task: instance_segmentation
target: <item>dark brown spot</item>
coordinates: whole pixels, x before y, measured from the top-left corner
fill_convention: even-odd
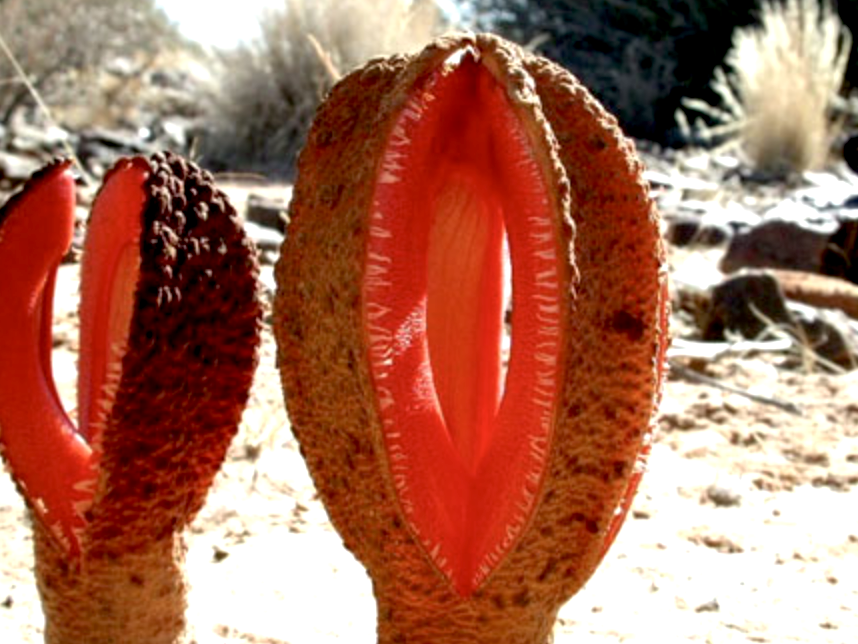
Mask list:
[[[513,602],[516,606],[525,607],[529,605],[531,601],[529,594],[529,589],[525,588],[513,597]]]
[[[603,137],[595,136],[589,140],[589,146],[591,150],[597,152],[605,150],[608,146],[608,144]]]
[[[562,526],[568,526],[574,523],[578,523],[582,522],[586,519],[583,514],[579,512],[576,512],[558,521],[558,524]]]
[[[639,318],[625,311],[617,311],[610,320],[610,326],[613,331],[624,335],[634,342],[639,341],[643,336],[645,328],[644,322]]]
[[[556,570],[558,564],[558,560],[552,557],[548,561],[543,569],[537,577],[538,581],[543,582]]]
[[[575,418],[581,415],[581,405],[576,403],[569,406],[567,413],[567,418]]]

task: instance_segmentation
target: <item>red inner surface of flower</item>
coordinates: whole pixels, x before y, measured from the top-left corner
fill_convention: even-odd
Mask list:
[[[108,407],[110,375],[118,358],[110,347],[122,347],[127,337],[139,261],[139,238],[147,167],[129,162],[109,179],[94,205],[82,274],[80,363],[78,385],[79,431],[67,415],[55,387],[51,365],[53,294],[59,263],[71,244],[74,223],[75,185],[67,163],[56,166],[30,184],[0,225],[0,296],[4,302],[0,318],[0,444],[11,471],[27,497],[36,516],[71,554],[80,553],[80,534],[85,525],[82,514],[92,502],[96,477],[99,411]]]
[[[92,444],[102,426],[118,382],[118,370],[128,337],[140,264],[140,239],[143,211],[146,201],[144,185],[148,177],[148,165],[123,160],[101,190],[94,205],[88,228],[81,272],[80,341],[81,349],[78,378],[78,412],[80,433]]]
[[[411,92],[388,138],[376,184],[367,247],[364,288],[364,317],[370,352],[371,371],[383,427],[389,470],[404,514],[424,549],[462,597],[478,588],[515,545],[531,517],[543,479],[559,386],[561,269],[557,219],[545,176],[534,157],[528,133],[503,87],[476,54],[467,49],[435,71]],[[504,239],[508,242],[512,272],[512,343],[505,383],[502,361],[504,261]]]

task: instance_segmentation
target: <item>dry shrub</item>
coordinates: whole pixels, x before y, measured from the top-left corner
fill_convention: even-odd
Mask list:
[[[778,178],[821,167],[827,159],[833,141],[839,130],[831,112],[833,102],[842,88],[851,46],[851,35],[827,0],[762,0],[759,27],[740,28],[734,32],[733,45],[725,60],[726,69],[717,69],[711,86],[722,101],[717,108],[698,100],[685,100],[686,111],[704,115],[711,120],[707,123],[698,118],[692,124],[692,134],[709,139],[725,138],[739,146],[753,168],[767,176]]]
[[[260,21],[262,33],[258,40],[220,53],[219,80],[208,100],[210,108],[207,131],[200,141],[201,163],[214,170],[249,171],[290,176],[317,106],[338,76],[374,56],[419,49],[436,33],[439,23],[438,9],[432,0],[285,0],[282,8],[265,12]]]
[[[68,86],[69,79],[90,74],[118,56],[154,55],[167,43],[176,41],[179,36],[152,0],[0,0],[0,34],[27,75],[32,87],[53,107],[76,99],[77,92]],[[8,59],[0,54],[0,123],[6,123],[18,109],[32,103],[32,94],[18,77]]]

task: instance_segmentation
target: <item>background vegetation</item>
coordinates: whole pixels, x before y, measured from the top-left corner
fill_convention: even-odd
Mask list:
[[[84,82],[69,86],[73,79],[85,77],[87,73],[104,67],[119,57],[129,58],[152,57],[168,45],[179,42],[178,32],[151,0],[0,0],[0,35],[21,66],[26,72],[30,82],[48,104],[68,104],[87,99]],[[20,107],[32,102],[31,94],[16,72],[7,56],[0,55],[0,123],[7,123]]]
[[[829,3],[806,0],[763,0],[760,9],[760,24],[734,29],[731,48],[722,67],[717,67],[711,87],[721,100],[717,106],[691,99],[684,101],[690,113],[709,117],[716,125],[705,124],[689,130],[690,137],[723,140],[738,147],[752,167],[760,173],[777,178],[785,178],[791,174],[823,167],[840,132],[845,115],[836,113],[835,100],[843,86],[852,41],[850,32],[844,28],[836,12]],[[678,121],[683,122],[684,112],[678,112]]]
[[[458,11],[445,13],[434,0],[285,0],[260,18],[261,37],[230,49],[210,52],[201,59],[209,78],[193,99],[202,117],[193,134],[199,159],[210,168],[290,175],[316,106],[338,77],[372,56],[418,49],[431,37],[453,26],[495,31],[559,62],[577,75],[618,118],[629,135],[666,145],[700,143],[699,131],[682,128],[688,105],[709,106],[690,115],[709,127],[737,122],[735,106],[752,100],[742,73],[752,68],[747,53],[738,55],[737,42],[753,40],[764,22],[769,30],[789,29],[776,20],[766,23],[767,7],[792,7],[801,24],[817,21],[830,0],[452,0]],[[106,104],[115,108],[130,94],[127,84],[114,83],[107,98],[92,97],[92,88],[108,91],[90,79],[119,58],[135,61],[137,71],[168,49],[180,47],[201,54],[182,41],[152,0],[0,0],[0,32],[50,106]],[[845,96],[858,81],[857,64],[846,65],[846,54],[856,46],[839,27],[820,30],[811,49],[791,41],[769,61],[776,71],[765,73],[769,83],[753,96],[757,112],[795,110],[797,100],[813,115],[789,135],[770,127],[767,136],[816,137],[814,161],[792,164],[799,170],[819,163],[817,150],[833,141],[832,118],[852,129],[858,119],[847,111],[832,112],[831,93]],[[4,57],[0,56],[0,124],[6,123],[32,100]],[[829,13],[847,25],[858,24],[858,0],[840,0]],[[804,55],[820,51],[835,55],[812,63],[833,72],[801,78],[799,68],[811,59]],[[777,52],[773,39],[757,38],[762,48]],[[804,100],[818,90],[826,95],[819,101]],[[744,121],[768,125],[773,119],[757,118]],[[766,165],[759,155],[748,154],[752,163]],[[759,149],[779,150],[778,146],[758,145]],[[752,131],[743,125],[743,137]]]
[[[237,169],[290,174],[318,103],[340,75],[374,56],[419,49],[440,30],[441,14],[433,0],[284,0],[282,9],[267,12],[260,21],[262,36],[258,41],[242,44],[233,50],[219,52],[216,61],[219,81],[208,96],[210,129],[200,142],[200,153],[205,163],[217,169]]]

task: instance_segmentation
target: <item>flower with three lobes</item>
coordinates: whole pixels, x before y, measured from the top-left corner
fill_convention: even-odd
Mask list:
[[[40,170],[0,212],[0,451],[34,518],[36,576],[45,615],[45,640],[52,644],[93,643],[168,644],[181,641],[185,628],[182,530],[198,511],[236,429],[248,395],[257,356],[261,315],[255,252],[225,195],[214,187],[210,174],[170,153],[122,160],[109,172],[93,204],[81,269],[80,342],[76,424],[66,415],[51,374],[52,299],[58,266],[72,239],[76,187],[67,162],[57,161]]]
[[[618,531],[639,482],[663,378],[667,333],[666,273],[656,214],[634,150],[614,121],[570,73],[495,36],[464,34],[440,38],[418,55],[375,60],[341,80],[319,110],[300,159],[290,214],[290,227],[276,271],[275,332],[284,392],[292,426],[333,523],[372,578],[378,606],[378,641],[419,643],[544,644],[560,605],[588,580]],[[511,340],[508,361],[503,350],[506,290],[511,290]]]

